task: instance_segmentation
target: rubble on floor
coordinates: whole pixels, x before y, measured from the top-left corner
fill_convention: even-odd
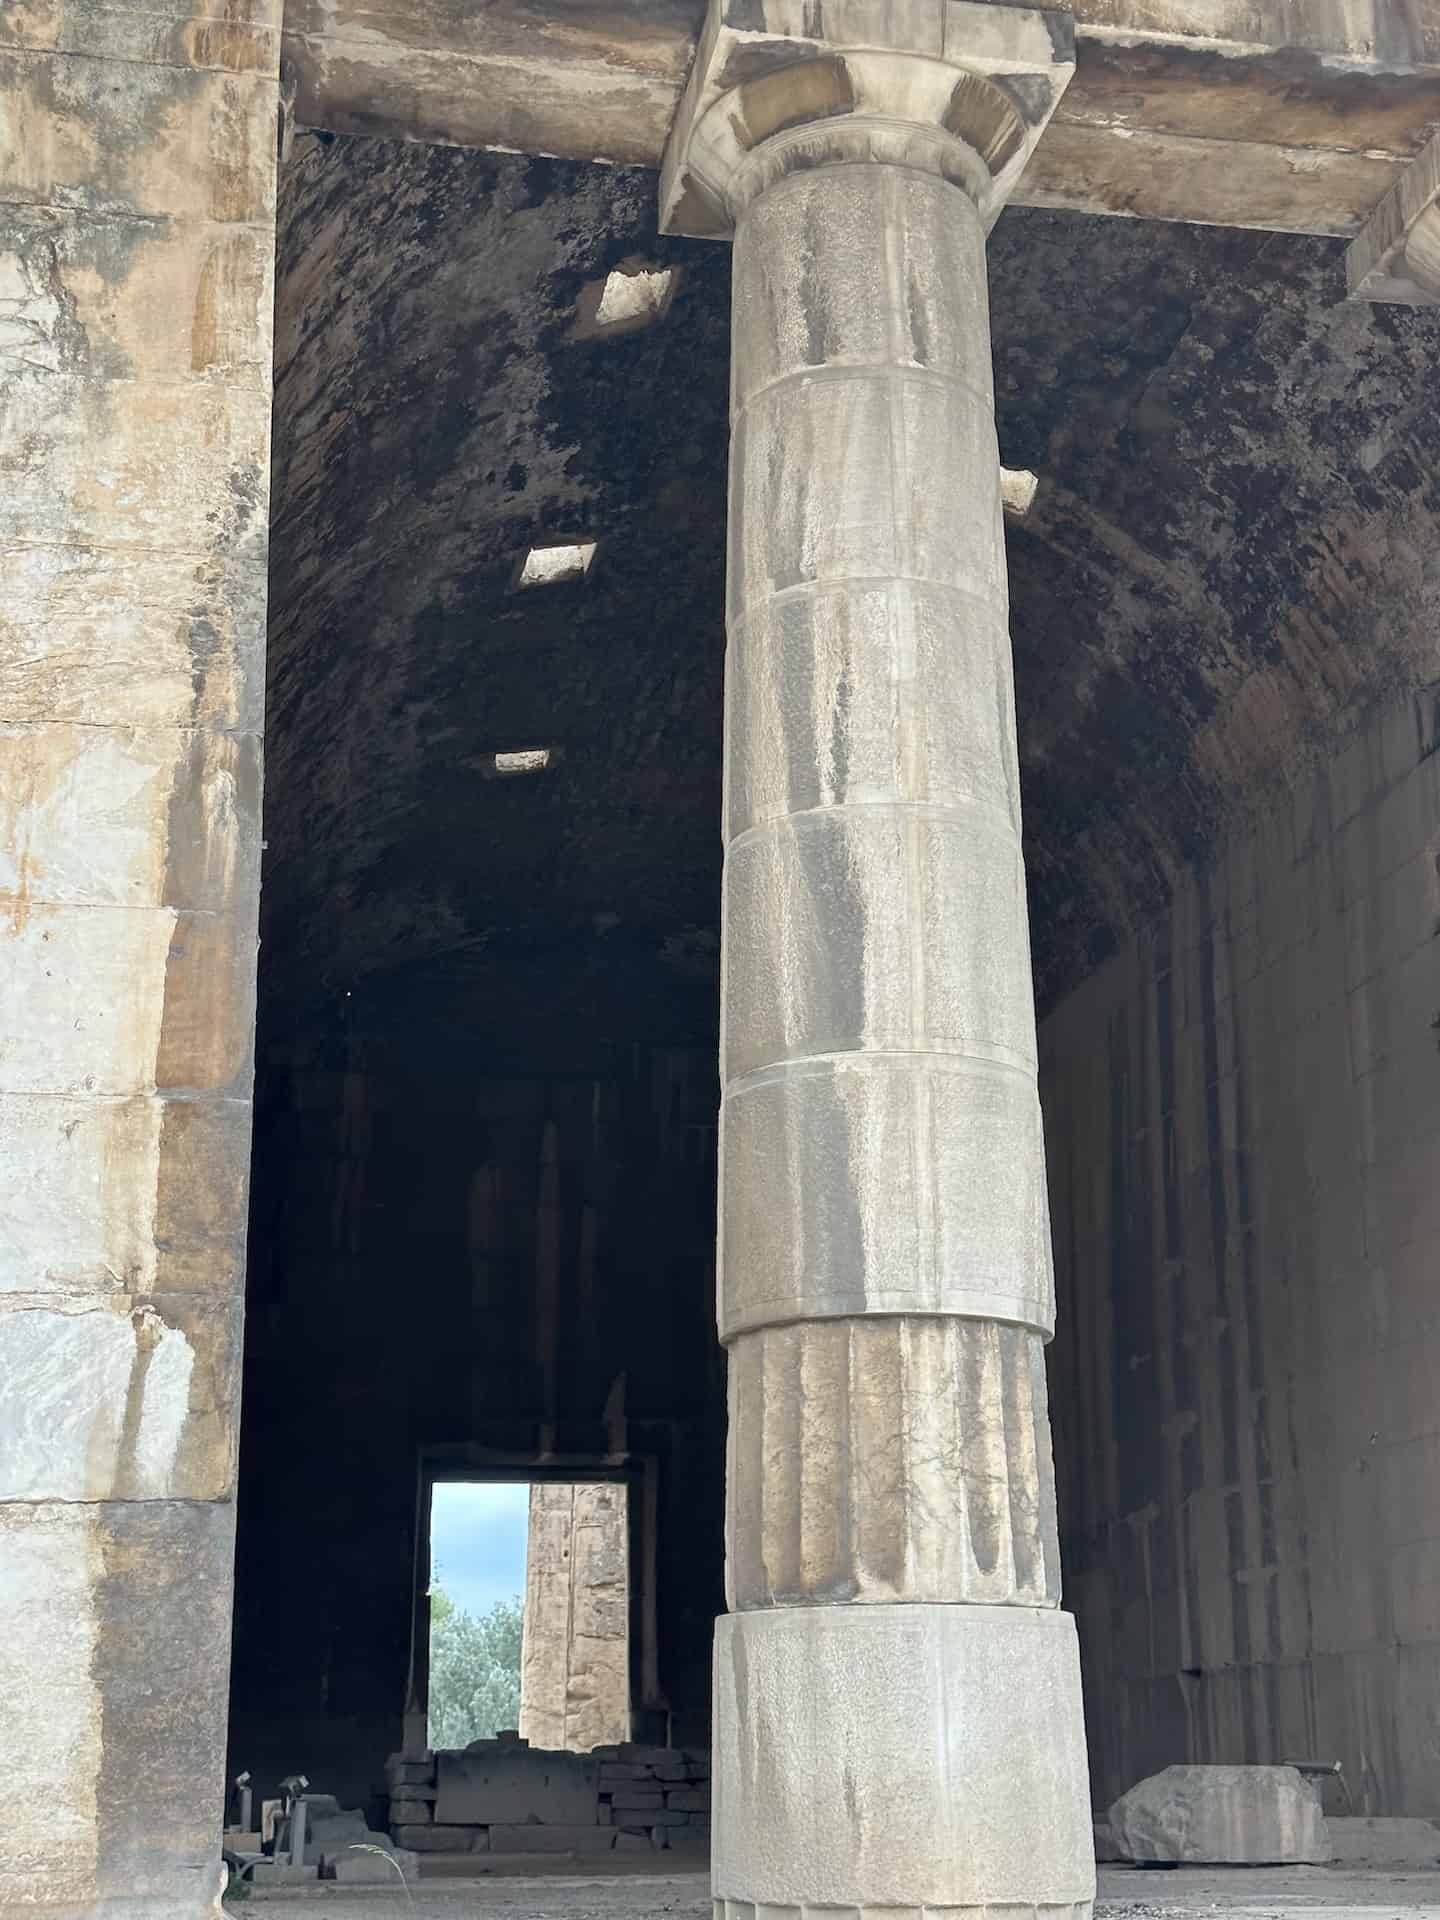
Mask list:
[[[601,1747],[586,1755],[533,1749],[515,1733],[503,1733],[494,1740],[473,1743],[463,1752],[391,1757],[387,1763],[391,1832],[398,1844],[416,1853],[503,1853],[596,1854],[616,1851],[673,1850],[702,1854],[708,1850],[710,1821],[710,1758],[709,1753],[630,1743]]]
[[[1174,1765],[1138,1783],[1110,1807],[1108,1825],[1118,1846],[1127,1857],[1140,1864],[1323,1864],[1330,1859],[1330,1843],[1318,1793],[1308,1780],[1291,1766]]]
[[[241,1834],[227,1830],[223,1843],[230,1856],[244,1863],[241,1878],[253,1888],[292,1886],[325,1880],[351,1884],[393,1884],[403,1876],[413,1875],[418,1867],[418,1854],[395,1844],[389,1834],[372,1830],[363,1811],[341,1808],[336,1797],[324,1794],[301,1795],[305,1810],[304,1836],[297,1859],[292,1858],[292,1815],[284,1815],[276,1825],[273,1853],[257,1858],[259,1834]]]

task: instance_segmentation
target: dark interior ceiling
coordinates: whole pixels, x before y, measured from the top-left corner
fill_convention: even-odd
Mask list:
[[[729,256],[724,246],[657,239],[651,175],[309,133],[295,137],[284,169],[278,295],[263,1029],[270,1048],[293,1049],[404,1006],[407,1036],[483,1033],[493,1053],[646,1033],[656,1041],[704,1038],[715,1025]],[[1163,900],[1168,884],[1371,702],[1440,677],[1440,315],[1345,304],[1341,248],[1295,238],[1011,211],[990,247],[1001,455],[1042,475],[1040,503],[1010,539],[1014,636],[1035,957],[1042,1005],[1053,1002]],[[571,337],[584,286],[635,256],[683,270],[677,297],[658,325],[620,337]],[[583,534],[601,543],[589,580],[516,593],[513,570],[530,542]],[[486,779],[485,754],[538,745],[562,754],[543,774]]]

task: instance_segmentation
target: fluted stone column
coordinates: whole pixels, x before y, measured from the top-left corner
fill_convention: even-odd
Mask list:
[[[728,1916],[812,1907],[1077,1911],[1093,1898],[1094,1874],[1077,1654],[1071,1618],[1062,1612],[1043,1353],[1053,1302],[1023,868],[1000,489],[989,344],[984,234],[1038,129],[1034,109],[1069,54],[1063,21],[1014,9],[920,5],[838,9],[856,44],[818,45],[757,28],[753,3],[735,26],[715,7],[664,182],[672,225],[734,235],[722,1025],[721,1336],[729,1348],[728,1607],[717,1631],[714,1895]]]

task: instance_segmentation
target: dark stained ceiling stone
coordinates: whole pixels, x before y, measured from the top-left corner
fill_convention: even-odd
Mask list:
[[[599,1045],[635,1037],[706,1039],[716,1006],[729,256],[725,246],[657,238],[654,175],[360,139],[299,135],[283,172],[278,292],[264,993],[265,1037],[396,1026],[518,1053],[584,1031]],[[1034,950],[1042,1005],[1064,992],[1165,898],[1167,887],[1372,702],[1440,678],[1440,316],[1344,303],[1342,247],[1323,241],[1012,210],[990,245],[1001,455],[1042,475],[1040,499],[1009,545]],[[636,259],[684,269],[669,311],[645,330],[574,338],[584,288]],[[584,537],[601,543],[585,580],[516,592],[515,569],[529,545]],[[521,780],[484,777],[497,750],[559,748],[554,764]]]

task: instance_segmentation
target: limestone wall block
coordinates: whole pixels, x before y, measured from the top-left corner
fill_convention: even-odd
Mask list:
[[[80,208],[101,213],[224,222],[273,222],[275,201],[276,91],[273,72],[146,64],[129,57],[96,57],[91,51],[54,53],[0,47],[0,99],[5,102],[0,154],[0,201],[33,205]],[[228,43],[251,59],[261,57],[261,44],[237,26]],[[208,42],[224,47],[226,36],[211,34]],[[273,45],[266,43],[263,58],[273,59]]]
[[[105,0],[33,0],[25,6],[8,9],[0,19],[0,46],[43,52],[77,53],[162,66],[274,72],[278,64],[278,40],[283,8],[279,0],[176,0],[147,0],[144,12],[116,9]]]
[[[197,1792],[224,1746],[225,1689],[230,1633],[233,1508],[226,1502],[123,1501],[108,1505],[22,1502],[0,1505],[0,1743],[6,1755],[4,1896],[20,1910],[96,1911],[120,1892],[149,1920],[191,1920],[220,1890],[218,1793]]]
[[[402,1847],[415,1853],[434,1852],[459,1853],[489,1851],[488,1829],[464,1826],[440,1826],[416,1822],[411,1824],[397,1823],[393,1830],[393,1838]]]
[[[78,544],[23,546],[0,552],[0,723],[31,725],[42,722],[259,731],[263,699],[262,662],[254,636],[263,631],[265,594],[262,534],[257,528],[252,546],[244,540],[232,555],[136,549],[125,551]]]
[[[0,726],[0,909],[21,924],[33,906],[161,907],[218,912],[240,891],[259,888],[260,752],[253,736],[52,724],[22,728]]]
[[[205,1299],[192,1295],[143,1298],[119,1294],[93,1304],[71,1301],[32,1303],[21,1297],[0,1308],[0,1501],[143,1501],[224,1499],[232,1488],[237,1439],[242,1311],[240,1299]]]
[[[248,1099],[252,1072],[255,945],[253,905],[242,914],[72,906],[30,906],[4,943],[3,995],[8,1004],[25,1006],[26,1017],[0,1033],[0,1092],[129,1098],[158,1091],[218,1092]]]
[[[16,374],[82,373],[102,377],[178,380],[204,378],[266,394],[273,309],[273,248],[263,226],[204,222],[153,222],[51,206],[0,206],[0,285],[6,305],[0,329],[0,363]]]
[[[7,408],[7,431],[18,443],[44,449],[44,454],[11,470],[0,503],[0,541],[55,542],[208,554],[249,542],[257,560],[262,550],[269,451],[269,395],[199,381],[171,383],[104,379],[59,373],[14,383]]]
[[[130,1293],[239,1293],[243,1287],[249,1128],[249,1106],[237,1100],[175,1100],[144,1096],[96,1101],[88,1097],[0,1094],[0,1183],[10,1202],[0,1201],[0,1294]]]

